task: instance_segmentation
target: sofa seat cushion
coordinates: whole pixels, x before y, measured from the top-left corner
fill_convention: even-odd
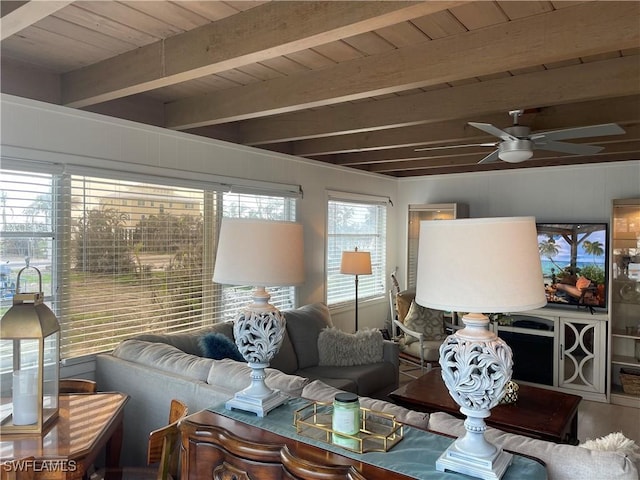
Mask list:
[[[488,427],[485,433],[487,439],[492,443],[507,450],[534,457],[539,459],[546,463],[549,480],[564,480],[587,479],[610,480],[638,480],[638,471],[632,459],[622,453],[607,451],[590,450],[583,447],[554,443],[505,432],[494,428]],[[456,436],[462,436],[466,432],[462,420],[442,412],[437,412],[430,415],[428,428],[434,431]]]
[[[187,378],[200,381],[206,381],[213,364],[214,360],[186,353],[174,346],[163,343],[157,343],[144,341],[133,339],[129,339],[121,342],[114,350],[112,354],[115,357],[158,369],[167,372],[180,375]]]
[[[324,328],[333,326],[329,310],[325,304],[321,303],[314,303],[292,310],[285,311],[284,313],[287,325],[287,331],[293,344],[298,361],[298,368],[302,369],[319,364],[319,355],[317,343],[320,333]]]
[[[396,373],[393,365],[389,363],[377,363],[373,364],[339,367],[331,366],[315,366],[300,370],[304,375],[314,379],[349,379],[356,383],[357,388],[354,393],[367,396],[384,389],[393,383]]]
[[[413,411],[386,401],[360,396],[359,401],[361,406],[369,409],[394,415],[399,422],[420,428],[427,428],[430,414],[417,412]],[[315,401],[328,402],[333,402],[335,395],[343,390],[331,386],[320,380],[315,380],[306,385],[303,390],[302,397]]]
[[[423,352],[425,361],[439,361],[439,349],[442,344],[442,341],[437,340],[425,340],[423,343]],[[411,343],[407,343],[406,340],[408,336],[406,335],[399,340],[399,348],[401,352],[420,358],[420,344],[418,341]]]
[[[407,328],[415,332],[422,333],[426,340],[435,341],[442,341],[447,337],[444,328],[444,312],[440,310],[436,310],[418,305],[415,301],[412,301],[408,312],[403,322]],[[417,342],[418,338],[408,335],[404,336],[406,344]]]
[[[380,363],[383,359],[383,337],[381,332],[376,329],[367,329],[358,331],[354,334],[344,332],[334,327],[327,327],[321,331],[317,341],[319,356],[319,366],[345,366],[360,365],[374,363]]]
[[[247,364],[227,359],[223,359],[215,362],[212,367],[206,380],[207,383],[213,386],[231,390],[235,392],[241,391],[250,385],[251,381],[250,375],[251,369]],[[304,387],[310,379],[294,375],[289,375],[272,368],[265,368],[266,375],[265,382],[268,387],[279,390],[289,395],[298,397],[301,396]]]
[[[357,395],[357,383],[353,379],[345,378],[329,378],[321,376],[315,376],[312,372],[308,372],[306,371],[300,371],[300,375],[309,375],[308,377],[311,383],[316,382],[320,382],[333,388],[336,389],[347,392],[356,393]]]

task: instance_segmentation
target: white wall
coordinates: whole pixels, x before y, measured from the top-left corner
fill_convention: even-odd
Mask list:
[[[1,137],[2,157],[123,170],[130,172],[172,176],[198,179],[198,174],[210,174],[272,182],[302,185],[304,196],[298,203],[298,219],[304,225],[306,282],[299,290],[299,303],[303,304],[325,300],[326,191],[329,189],[391,198],[396,205],[397,180],[391,178],[327,164],[214,140],[192,135],[7,95],[1,95]],[[361,327],[382,327],[388,316],[388,301],[384,298],[362,306],[358,316]],[[353,308],[335,312],[334,321],[338,327],[348,331],[353,330],[354,317]],[[391,270],[395,264],[396,234],[389,233],[388,265]],[[399,209],[390,207],[387,231],[396,232],[395,213]]]
[[[466,174],[457,174],[404,179],[399,180],[397,221],[400,226],[397,233],[399,278],[405,278],[406,239],[409,204],[432,203],[465,203],[469,205],[471,217],[524,216],[535,216],[538,222],[610,222],[612,199],[640,197],[640,161],[610,163],[557,167],[536,168]]]
[[[301,184],[305,197],[299,201],[299,220],[304,224],[307,280],[300,290],[300,304],[325,300],[324,278],[326,223],[326,189],[391,197],[395,206],[389,208],[387,271],[399,267],[399,278],[405,278],[407,204],[463,202],[469,204],[471,217],[493,216],[534,215],[540,221],[609,221],[612,198],[640,197],[640,161],[529,169],[422,177],[401,180],[251,148],[7,95],[1,95],[1,138],[2,156],[108,168],[153,174],[164,174],[171,170],[177,177],[198,178],[199,173],[220,175],[281,183]],[[359,322],[362,327],[382,327],[389,316],[387,299],[359,304]],[[353,330],[353,308],[334,312],[333,318],[337,326],[345,330]]]

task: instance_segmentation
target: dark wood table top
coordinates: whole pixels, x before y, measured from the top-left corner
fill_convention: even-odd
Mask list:
[[[7,462],[12,460],[33,457],[36,463],[36,478],[71,479],[82,478],[87,469],[101,451],[115,435],[121,435],[124,415],[124,407],[128,400],[128,395],[121,393],[112,392],[91,394],[60,394],[59,399],[59,416],[42,434],[0,434],[0,461]],[[118,465],[120,444],[115,449],[109,462]],[[54,465],[38,465],[44,461],[60,461]]]
[[[573,443],[577,442],[577,410],[582,397],[528,385],[519,385],[518,402],[511,404],[501,404],[491,409],[491,416],[485,420],[488,425],[505,431],[560,443],[564,442]],[[420,377],[403,385],[389,395],[395,403],[418,411],[433,412],[440,411],[464,418],[459,406],[450,395],[442,379],[440,369],[436,368]]]
[[[286,444],[288,457],[287,463],[298,464],[321,473],[324,465],[327,470],[322,478],[345,479],[365,478],[369,480],[409,480],[411,477],[390,471],[337,454],[327,450],[264,430],[209,411],[205,410],[188,416],[180,422],[180,428],[183,434],[189,436],[188,448],[199,449],[208,442],[222,445],[236,456],[254,464],[265,462],[278,464],[283,461],[281,449]],[[188,480],[211,478],[211,468],[205,456],[198,458],[196,453],[187,452],[183,459],[181,478]],[[238,478],[248,478],[239,475]],[[265,478],[276,478],[270,476]]]

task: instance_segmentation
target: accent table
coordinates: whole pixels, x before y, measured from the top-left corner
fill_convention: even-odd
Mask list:
[[[124,407],[129,398],[126,394],[114,392],[89,394],[60,394],[59,399],[59,415],[52,425],[41,434],[0,434],[0,468],[7,470],[21,468],[11,462],[34,456],[35,461],[31,466],[35,471],[35,479],[73,480],[82,478],[103,448],[106,447],[106,463],[108,467],[119,467],[120,453],[122,444]]]
[[[504,431],[553,442],[574,444],[578,444],[577,429],[578,407],[582,397],[523,384],[519,384],[518,401],[513,404],[501,404],[491,409],[491,416],[485,419],[486,424]],[[411,409],[430,413],[440,411],[462,418],[459,406],[450,395],[441,377],[441,370],[437,368],[403,385],[389,395],[394,402]]]

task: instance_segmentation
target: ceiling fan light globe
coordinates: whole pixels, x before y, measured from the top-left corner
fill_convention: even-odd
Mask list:
[[[499,146],[499,153],[498,155],[501,160],[511,163],[518,163],[530,159],[533,155],[533,146],[531,141],[527,140],[518,140],[516,141],[502,142]]]

